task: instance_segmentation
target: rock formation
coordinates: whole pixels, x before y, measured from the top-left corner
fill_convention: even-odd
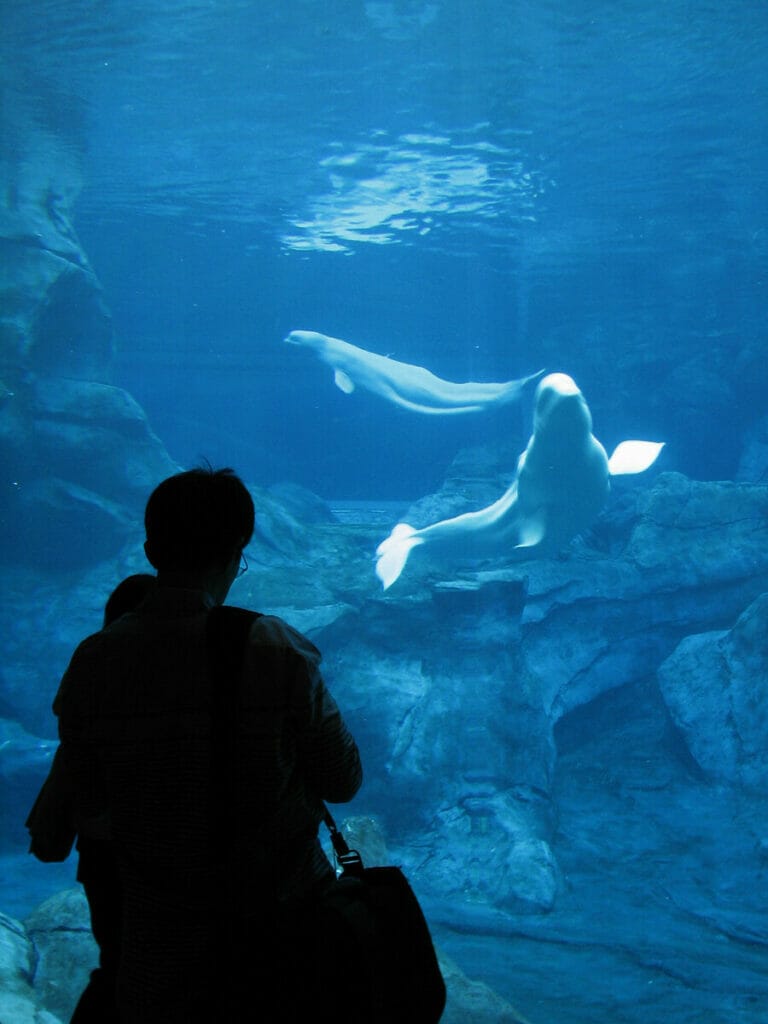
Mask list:
[[[329,676],[364,745],[370,767],[366,794],[373,811],[397,823],[418,846],[417,860],[424,880],[436,889],[517,910],[548,911],[555,903],[560,873],[549,846],[557,810],[550,801],[554,757],[553,728],[563,716],[614,688],[652,676],[686,635],[733,624],[745,607],[768,589],[768,487],[694,482],[676,474],[663,474],[652,489],[633,492],[634,511],[612,522],[610,511],[593,532],[593,548],[584,546],[562,559],[416,579],[409,588],[365,602],[316,634],[329,664]]]
[[[765,693],[768,680],[768,592],[751,603],[730,630],[707,632],[686,637],[659,668],[659,680],[661,689],[673,719],[680,729],[695,760],[708,776],[752,790],[768,787],[768,700]]]
[[[174,466],[137,403],[125,392],[109,384],[115,344],[113,325],[100,286],[72,227],[72,208],[80,187],[78,140],[53,133],[47,126],[41,98],[34,104],[22,89],[0,82],[3,99],[4,158],[0,163],[0,403],[0,460],[5,470],[0,495],[0,513],[4,526],[0,547],[1,561],[50,569],[83,566],[113,553],[125,535],[127,518],[139,511],[149,485],[173,470]]]

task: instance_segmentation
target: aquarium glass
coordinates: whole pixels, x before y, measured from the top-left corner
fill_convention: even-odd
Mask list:
[[[18,997],[66,1021],[94,960],[72,857],[46,865],[29,856],[24,819],[57,749],[53,698],[76,643],[100,628],[105,597],[125,574],[144,571],[142,506],[165,475],[203,463],[234,467],[255,495],[257,528],[229,602],[283,617],[322,649],[324,675],[362,749],[366,781],[351,805],[334,809],[371,863],[400,863],[423,904],[449,985],[445,1020],[556,1024],[760,1024],[768,1019],[768,434],[766,314],[768,121],[768,6],[755,0],[128,0],[5,0],[0,10],[0,431],[3,592],[0,596],[0,909],[17,944],[43,965]],[[11,990],[12,967],[0,962],[0,989]]]

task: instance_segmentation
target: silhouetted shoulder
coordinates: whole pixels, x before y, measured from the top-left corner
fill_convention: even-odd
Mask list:
[[[90,688],[98,683],[109,671],[113,652],[109,644],[105,642],[104,633],[100,631],[82,640],[74,652],[62,679],[53,703],[54,714],[60,716],[65,708],[83,713],[91,706]]]
[[[316,668],[321,660],[321,653],[309,639],[293,627],[280,618],[275,616],[263,615],[254,621],[250,631],[250,646],[260,647],[264,646],[281,649],[287,654],[294,653],[299,655]]]

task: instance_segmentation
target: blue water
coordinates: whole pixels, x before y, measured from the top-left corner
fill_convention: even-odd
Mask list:
[[[107,294],[121,347],[114,380],[135,394],[174,457],[186,464],[202,455],[233,462],[253,480],[297,479],[326,497],[412,499],[437,484],[460,442],[528,433],[519,415],[482,423],[418,420],[366,396],[346,397],[332,387],[326,369],[280,347],[280,339],[293,327],[321,330],[453,379],[506,379],[547,366],[574,375],[589,401],[606,446],[631,433],[667,439],[669,466],[700,478],[726,478],[734,472],[745,411],[730,400],[717,404],[692,445],[685,416],[654,395],[659,357],[674,347],[701,355],[715,376],[733,365],[740,347],[760,337],[765,285],[766,14],[762,3],[540,2],[298,2],[282,7],[259,2],[113,3],[36,3],[4,7],[2,44],[10,65],[38,96],[43,115],[84,150],[76,229]],[[275,427],[288,403],[291,424]]]
[[[72,156],[73,225],[113,319],[118,350],[105,378],[132,394],[173,459],[186,467],[203,459],[234,466],[245,480],[262,487],[291,480],[327,499],[344,522],[386,522],[413,501],[439,490],[459,449],[472,445],[524,446],[530,433],[531,400],[478,417],[416,416],[365,392],[344,395],[319,360],[281,342],[292,329],[318,330],[453,380],[502,381],[544,369],[572,374],[590,403],[596,434],[608,450],[627,436],[667,442],[658,467],[701,480],[735,480],[747,439],[768,413],[765,321],[768,244],[768,5],[756,0],[301,0],[32,0],[0,3],[0,84],[7,86],[0,115],[5,125],[33,125]],[[443,934],[450,911],[440,916],[441,936],[450,952],[512,999],[517,947],[482,936]],[[21,915],[61,883],[71,868],[28,867],[19,824],[5,868],[10,895],[0,910]],[[532,958],[543,935],[561,952],[571,940],[543,927],[516,939]],[[610,971],[595,998],[608,1024],[635,1018],[611,1015]],[[676,1007],[669,1020],[710,1024]],[[624,822],[616,809],[605,812],[608,831]],[[712,1018],[711,1024],[753,1023],[745,1016]],[[586,792],[593,774],[617,770],[611,764],[588,767]],[[20,819],[4,804],[3,822]],[[50,635],[61,625],[40,617]]]

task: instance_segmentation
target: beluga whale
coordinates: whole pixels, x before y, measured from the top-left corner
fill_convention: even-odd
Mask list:
[[[284,339],[286,343],[303,347],[312,351],[333,370],[335,383],[343,392],[350,394],[359,387],[410,411],[433,415],[452,415],[481,412],[495,406],[502,406],[516,401],[526,384],[541,377],[544,370],[522,378],[499,383],[453,382],[442,379],[423,367],[402,362],[365,350],[340,339],[312,331],[293,330]]]
[[[515,478],[505,493],[492,505],[417,529],[406,523],[399,523],[377,549],[376,573],[386,591],[400,576],[411,552],[418,549],[442,560],[465,561],[497,556],[519,560],[554,556],[595,518],[609,494],[611,475],[641,473],[654,463],[665,443],[631,440],[620,442],[609,459],[603,446],[592,434],[592,417],[586,401],[573,379],[564,373],[552,373],[540,380],[534,398],[533,432],[517,463]]]

